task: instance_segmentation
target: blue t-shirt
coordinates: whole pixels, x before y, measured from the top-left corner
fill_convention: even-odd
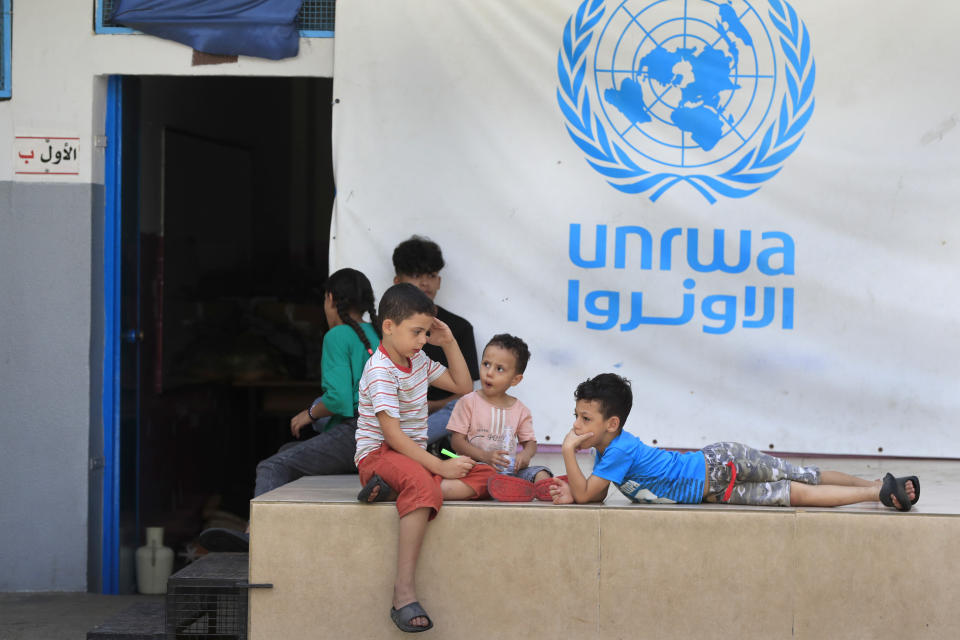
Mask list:
[[[601,456],[598,451],[592,473],[619,486],[620,490],[637,502],[667,501],[685,503],[701,503],[703,495],[705,475],[705,458],[701,451],[683,453],[660,449],[646,445],[632,434],[622,431],[607,447]]]

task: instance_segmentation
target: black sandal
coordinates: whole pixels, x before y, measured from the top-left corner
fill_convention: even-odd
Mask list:
[[[390,612],[391,618],[397,627],[404,632],[420,632],[425,631],[434,627],[432,621],[418,601],[414,601],[400,608],[399,610],[392,607]],[[417,617],[423,617],[427,619],[428,624],[424,626],[416,626],[409,623]]]
[[[365,502],[373,502],[390,501],[395,500],[396,494],[390,486],[378,475],[374,474],[359,493],[357,497],[358,501]],[[380,491],[373,500],[367,500],[374,488],[380,486]]]
[[[887,473],[884,478],[880,493],[880,500],[885,506],[892,507],[896,507],[891,497],[895,497],[900,505],[897,509],[905,512],[911,509],[912,504],[915,504],[919,496],[919,490],[918,481],[915,476],[895,478],[892,474]],[[915,499],[911,501],[908,497],[905,485],[908,480],[913,482],[916,494]]]

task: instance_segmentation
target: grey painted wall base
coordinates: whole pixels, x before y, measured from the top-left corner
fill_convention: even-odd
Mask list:
[[[103,295],[93,287],[96,245],[102,248],[103,187],[89,184],[43,184],[0,182],[0,355],[0,487],[0,591],[75,591],[87,589],[89,457],[91,445],[91,424],[99,424],[100,347],[91,338],[97,329],[90,323],[94,316],[102,334],[102,313],[91,308]]]

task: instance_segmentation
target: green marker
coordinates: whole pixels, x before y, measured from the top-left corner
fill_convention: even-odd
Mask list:
[[[457,454],[453,453],[448,450],[444,448],[440,450],[442,454],[447,456],[451,458],[455,458],[459,457]]]

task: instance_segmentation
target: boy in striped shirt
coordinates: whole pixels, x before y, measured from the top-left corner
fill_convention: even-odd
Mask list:
[[[427,452],[427,387],[432,385],[455,394],[466,394],[472,390],[472,380],[463,355],[448,326],[435,317],[435,306],[428,296],[411,283],[393,285],[383,296],[378,310],[383,336],[379,348],[367,361],[359,383],[359,401],[355,459],[363,488],[358,496],[360,501],[371,502],[395,499],[400,518],[397,566],[391,616],[398,628],[409,633],[432,628],[433,623],[417,600],[415,589],[415,569],[427,524],[438,512],[444,499],[462,500],[487,497],[487,480],[497,473],[491,466],[477,463],[467,456],[441,460]],[[428,343],[442,347],[448,367],[432,361],[421,349]]]

